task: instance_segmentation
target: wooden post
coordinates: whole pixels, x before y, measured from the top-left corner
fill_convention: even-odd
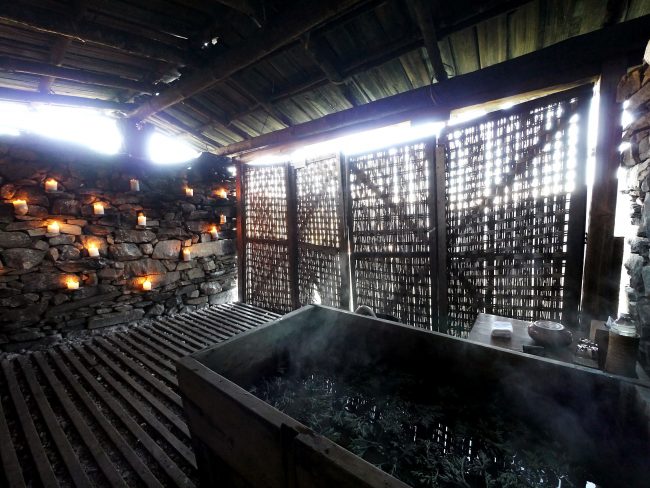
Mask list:
[[[436,223],[437,219],[436,204],[436,173],[435,169],[436,159],[436,138],[434,137],[426,141],[425,153],[425,157],[428,163],[428,206],[429,224],[427,230],[427,236],[429,247],[429,259],[431,291],[431,314],[432,320],[431,324],[432,330],[439,330],[438,323],[439,319],[438,314],[438,289],[439,285],[438,280],[437,244]]]
[[[350,180],[351,174],[350,162],[348,156],[343,156],[342,166],[344,174],[345,200],[345,222],[347,231],[350,277],[350,310],[354,311],[358,305],[357,298],[355,271],[355,255],[353,233],[354,223],[353,221],[351,184]]]
[[[581,322],[584,328],[593,319],[605,320],[607,316],[617,314],[607,304],[612,303],[607,296],[607,279],[610,273],[614,246],[614,230],[618,183],[617,176],[619,161],[618,147],[621,140],[622,129],[620,124],[622,107],[616,100],[616,88],[621,78],[626,72],[626,58],[616,58],[603,63],[600,85],[599,120],[596,151],[596,161],[590,210],[583,285],[582,315]]]
[[[238,300],[241,302],[246,302],[246,236],[245,211],[245,178],[244,174],[245,166],[242,162],[237,162],[236,185],[237,207],[237,216],[236,235],[237,241],[238,285]]]
[[[338,160],[338,171],[339,189],[340,195],[337,204],[337,211],[340,217],[339,226],[339,253],[341,280],[341,307],[346,310],[351,310],[351,291],[349,253],[349,240],[347,222],[347,203],[349,196],[349,189],[346,174],[346,168],[345,157],[343,153],[339,153]]]
[[[297,210],[297,197],[296,170],[290,163],[286,163],[286,170],[287,211],[287,239],[289,268],[289,280],[292,308],[296,309],[300,307],[299,288],[299,281],[298,269],[299,265],[298,258],[298,233]]]
[[[447,230],[446,219],[446,200],[445,177],[446,155],[445,146],[438,144],[435,148],[435,157],[432,165],[435,200],[434,206],[431,210],[433,229],[432,235],[433,239],[432,260],[432,278],[437,280],[436,288],[437,296],[433,298],[437,300],[437,332],[448,333],[448,327],[447,267],[447,243],[446,234]]]

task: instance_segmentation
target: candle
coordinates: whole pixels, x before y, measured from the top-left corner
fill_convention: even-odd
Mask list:
[[[193,189],[191,188],[185,188],[185,190],[186,196],[191,197],[193,196]]]
[[[216,192],[218,197],[225,199],[228,197],[228,193],[227,190],[222,188],[223,189],[218,189]]]
[[[59,226],[58,222],[55,221],[50,223],[47,226],[47,232],[51,234],[59,234],[60,230],[60,226]]]
[[[190,248],[184,248],[182,252],[182,257],[184,262],[185,261],[186,262],[191,260],[191,252]]]
[[[88,252],[90,257],[99,257],[99,250],[96,244],[89,244],[88,248]]]
[[[137,224],[140,226],[146,226],[146,217],[144,214],[140,213],[137,218]]]
[[[140,189],[139,180],[135,179],[131,179],[130,182],[130,190],[136,192],[140,191]]]
[[[225,224],[226,222],[226,216],[222,214],[220,216],[220,224]]]
[[[151,291],[152,287],[152,285],[151,281],[147,278],[142,284],[142,287],[144,291]]]
[[[216,226],[213,226],[210,230],[211,237],[215,240],[218,239],[218,231]]]
[[[48,192],[56,192],[58,188],[58,184],[56,180],[51,178],[45,181],[45,191]]]
[[[24,215],[28,213],[28,207],[25,199],[18,199],[13,201],[14,209],[16,214],[19,215]]]
[[[69,290],[75,290],[79,289],[79,280],[76,278],[68,278],[66,282],[67,288]]]
[[[102,203],[101,202],[97,202],[93,204],[93,210],[95,215],[104,215],[104,207]]]

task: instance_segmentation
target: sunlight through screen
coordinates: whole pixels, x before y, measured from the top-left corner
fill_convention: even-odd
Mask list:
[[[161,164],[170,164],[186,162],[198,158],[201,153],[197,151],[191,146],[179,138],[170,137],[157,132],[154,132],[150,137],[147,144],[148,155],[153,162]]]
[[[20,103],[0,102],[0,134],[17,136],[23,133],[36,134],[50,138],[66,141],[85,146],[95,151],[105,154],[117,154],[122,147],[123,139],[116,120],[106,116],[97,110],[46,105],[36,106],[28,106]]]

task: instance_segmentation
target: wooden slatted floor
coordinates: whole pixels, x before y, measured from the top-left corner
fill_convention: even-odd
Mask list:
[[[0,486],[88,487],[92,486],[151,487],[172,486],[193,487],[197,481],[195,460],[178,393],[174,361],[178,358],[274,319],[279,315],[244,304],[232,303],[169,318],[160,318],[153,324],[92,338],[82,343],[61,345],[45,352],[37,352],[0,362]]]

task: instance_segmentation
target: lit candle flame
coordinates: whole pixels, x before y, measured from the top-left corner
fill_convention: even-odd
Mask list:
[[[51,178],[45,181],[45,190],[48,192],[56,192],[58,188],[58,183],[55,179]]]
[[[75,278],[69,277],[66,281],[67,288],[70,290],[75,290],[79,288],[79,280]]]
[[[60,226],[59,226],[58,222],[54,221],[50,223],[49,223],[47,227],[47,232],[51,234],[59,234],[60,230]]]
[[[148,278],[142,283],[142,287],[144,291],[150,291],[152,288],[152,283]]]
[[[193,196],[193,189],[188,187],[189,188],[185,188],[185,190],[186,196],[191,197]]]
[[[28,213],[28,209],[27,205],[26,200],[22,199],[17,199],[12,202],[14,206],[15,212],[16,214],[20,215],[24,215]]]

